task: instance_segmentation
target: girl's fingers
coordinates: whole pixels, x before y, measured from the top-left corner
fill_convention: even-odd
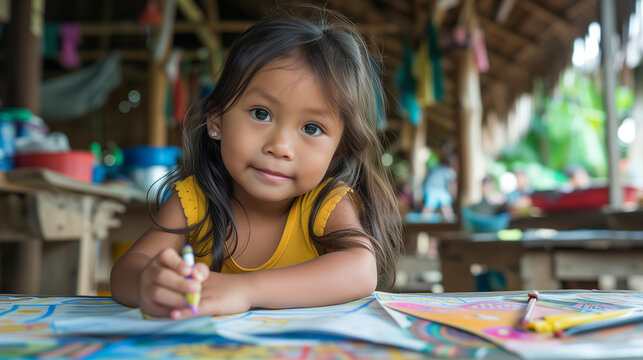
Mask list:
[[[201,284],[199,281],[192,279],[188,279],[167,268],[158,267],[154,276],[153,281],[155,285],[170,289],[181,294],[196,293],[201,290]]]
[[[174,320],[179,320],[191,317],[193,317],[193,316],[190,309],[188,308],[175,308],[170,311],[170,318]],[[198,313],[197,316],[199,315]]]
[[[178,320],[192,317],[196,316],[213,315],[224,315],[218,313],[215,308],[217,306],[215,301],[210,301],[206,302],[202,301],[199,307],[196,315],[193,315],[190,308],[182,306],[177,307],[170,310],[169,315],[173,320]]]
[[[166,317],[168,308],[175,308],[184,307],[186,304],[186,299],[185,294],[180,293],[164,287],[156,285],[152,288],[150,296],[155,304],[153,305],[159,306],[165,308]]]
[[[193,275],[197,281],[203,282],[204,281],[209,277],[210,273],[210,271],[208,267],[205,263],[199,262],[200,263],[196,263],[192,270]]]
[[[157,255],[158,262],[161,266],[166,267],[175,271],[184,277],[189,275],[191,273],[191,269],[183,260],[175,250],[170,248],[166,248]]]

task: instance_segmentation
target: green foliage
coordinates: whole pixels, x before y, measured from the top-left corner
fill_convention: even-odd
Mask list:
[[[508,146],[501,152],[500,161],[510,169],[527,166],[531,169],[529,176],[535,188],[549,188],[566,179],[561,173],[569,165],[582,165],[593,177],[606,177],[608,170],[605,136],[605,122],[606,118],[600,81],[595,74],[585,74],[574,68],[569,68],[560,77],[557,85],[551,93],[546,92],[542,81],[535,81],[533,96],[534,106],[529,131],[519,143]],[[615,97],[618,116],[623,118],[630,110],[633,103],[633,92],[622,85],[617,89]]]

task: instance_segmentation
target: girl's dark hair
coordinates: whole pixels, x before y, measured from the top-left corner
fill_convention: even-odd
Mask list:
[[[231,213],[232,180],[224,165],[220,151],[220,142],[209,137],[206,124],[207,118],[220,116],[228,111],[240,97],[258,72],[267,64],[278,59],[293,59],[306,64],[315,75],[319,85],[331,104],[338,108],[345,125],[344,132],[333,161],[324,178],[332,179],[324,188],[315,202],[309,224],[310,235],[319,250],[325,252],[366,245],[355,238],[369,238],[368,248],[375,253],[378,269],[378,289],[387,289],[393,285],[397,259],[402,249],[402,235],[401,222],[389,178],[382,169],[381,160],[382,148],[375,130],[377,116],[383,116],[381,74],[380,69],[353,25],[341,15],[328,10],[317,9],[320,20],[314,21],[288,16],[265,20],[249,28],[239,36],[231,47],[216,87],[204,101],[202,114],[187,119],[183,133],[183,159],[177,172],[166,179],[166,185],[193,175],[208,199],[207,216],[196,225],[180,230],[165,229],[174,232],[187,232],[204,227],[208,233],[200,239],[192,239],[197,256],[211,255],[213,271],[219,271],[227,257],[234,252],[225,250],[225,240],[231,240],[236,248],[237,240],[235,221]],[[312,231],[315,218],[323,201],[333,188],[340,186],[342,182],[352,188],[357,199],[360,222],[364,231],[346,230],[315,236]]]

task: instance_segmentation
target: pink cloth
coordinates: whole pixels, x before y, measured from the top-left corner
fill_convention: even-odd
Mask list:
[[[484,38],[484,33],[481,28],[477,28],[472,30],[472,43],[475,60],[478,71],[481,73],[488,71],[490,66]]]
[[[67,69],[75,68],[81,65],[81,60],[78,52],[78,48],[82,42],[82,37],[80,25],[76,23],[67,23],[60,26],[60,32],[62,44],[61,45],[61,65]]]

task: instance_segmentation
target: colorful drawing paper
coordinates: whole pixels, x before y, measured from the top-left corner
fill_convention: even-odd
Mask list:
[[[643,356],[643,324],[632,325],[598,331],[589,335],[582,335],[556,339],[552,333],[537,333],[521,329],[519,323],[527,303],[527,296],[477,296],[464,297],[376,293],[376,297],[381,304],[391,309],[423,319],[457,328],[486,339],[524,358],[555,359],[621,358]],[[643,308],[643,294],[632,292],[541,292],[533,315],[534,319],[548,315],[582,312],[588,313],[631,308]]]

